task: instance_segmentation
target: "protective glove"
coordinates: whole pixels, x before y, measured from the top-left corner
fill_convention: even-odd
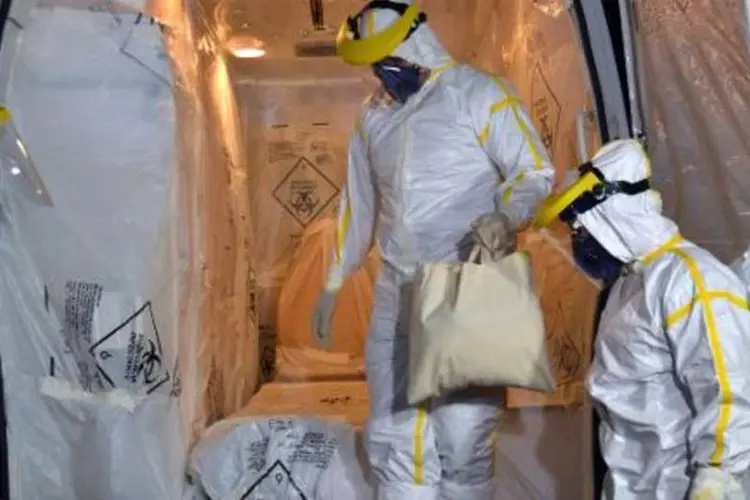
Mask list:
[[[514,251],[517,241],[517,232],[510,218],[506,213],[491,212],[481,216],[472,223],[473,235],[475,244],[482,245],[490,254],[492,259],[495,261]]]
[[[335,311],[336,297],[336,291],[324,290],[321,294],[313,314],[312,321],[313,345],[318,348],[326,350],[330,349],[333,344],[332,319]]]
[[[688,500],[744,500],[745,496],[742,486],[732,474],[719,468],[711,467],[701,467],[697,471],[693,479]]]

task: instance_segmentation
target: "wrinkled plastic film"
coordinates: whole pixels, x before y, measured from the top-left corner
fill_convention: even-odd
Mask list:
[[[11,469],[11,498],[179,498],[182,492],[186,435],[180,403],[179,343],[197,335],[195,318],[183,313],[188,269],[180,196],[174,175],[176,170],[174,90],[184,91],[182,76],[174,77],[166,52],[189,42],[189,25],[178,8],[163,24],[137,8],[113,3],[102,5],[81,1],[55,6],[14,1],[13,20],[2,56],[8,103],[20,138],[55,203],[53,207],[37,204],[28,194],[8,183],[3,184],[0,243],[4,305],[2,345]]]
[[[253,310],[257,316],[261,387],[236,417],[265,419],[277,415],[310,415],[362,425],[366,417],[368,405],[364,371],[364,344],[371,311],[373,286],[379,268],[376,249],[363,260],[363,267],[345,283],[333,323],[334,346],[329,352],[314,348],[310,321],[334,254],[337,208],[346,177],[346,151],[362,101],[374,86],[367,72],[356,72],[331,59],[269,60],[236,63],[233,73],[234,89],[244,128],[252,235]],[[588,409],[583,405],[583,378],[588,362],[596,290],[569,263],[558,247],[567,245],[567,235],[562,228],[553,228],[554,246],[539,235],[524,235],[524,245],[534,254],[535,272],[552,334],[549,344],[560,386],[553,397],[517,391],[510,397],[498,438],[497,466],[501,479],[500,498],[550,498],[560,493],[585,498],[588,492],[590,429]],[[433,26],[454,53],[509,78],[520,93],[553,156],[562,180],[566,169],[576,167],[577,113],[590,107],[583,62],[572,23],[562,5],[551,2],[538,6],[512,1],[474,2],[460,14],[425,5]]]
[[[212,13],[202,11],[201,4],[195,4],[194,20],[196,33],[194,50],[197,56],[198,94],[204,129],[203,149],[194,153],[200,154],[199,167],[191,176],[192,188],[198,191],[196,211],[200,221],[200,240],[197,244],[201,252],[201,289],[205,294],[201,309],[201,340],[199,346],[198,385],[197,392],[205,408],[205,425],[232,414],[247,402],[257,386],[259,369],[256,332],[251,295],[253,276],[251,249],[252,241],[247,169],[240,121],[227,54],[222,50],[211,25]]]
[[[368,500],[374,498],[364,473],[364,457],[359,453],[355,436],[348,425],[309,417],[305,419],[282,415],[264,420],[245,418],[231,418],[218,423],[211,427],[191,452],[188,469],[191,478],[211,498],[344,498],[354,500]]]
[[[728,264],[747,248],[750,179],[744,170],[750,155],[748,149],[750,89],[745,5],[739,0],[718,3],[706,1],[646,3],[637,3],[639,39],[650,113],[648,136],[655,184],[662,194],[666,214],[677,221],[684,235],[712,252]]]
[[[371,86],[362,75],[353,77],[342,70],[340,79],[329,73],[327,80],[311,78],[303,72],[290,76],[283,73],[283,67],[259,68],[252,78],[241,79],[236,83],[247,129],[250,172],[249,181],[252,212],[258,215],[253,219],[254,263],[256,271],[255,294],[260,333],[262,380],[296,381],[344,378],[364,379],[364,340],[367,330],[377,259],[374,255],[363,261],[364,267],[348,279],[337,298],[337,309],[333,324],[333,344],[328,353],[313,347],[311,318],[336,253],[337,217],[341,193],[346,177],[348,146],[360,105]],[[326,61],[330,66],[339,63]]]

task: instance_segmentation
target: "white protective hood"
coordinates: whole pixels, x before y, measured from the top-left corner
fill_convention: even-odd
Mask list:
[[[645,256],[663,244],[679,230],[674,222],[662,216],[662,202],[658,191],[651,190],[637,195],[616,194],[606,201],[578,217],[579,221],[598,242],[615,257],[624,262],[629,263]],[[650,161],[641,145],[636,140],[618,140],[610,143],[599,150],[592,160],[592,165],[601,171],[607,180],[616,181],[637,182],[651,175]]]

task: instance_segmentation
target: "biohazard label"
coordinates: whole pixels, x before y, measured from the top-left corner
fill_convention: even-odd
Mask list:
[[[269,500],[274,499],[297,500],[307,500],[307,498],[294,481],[288,468],[278,459],[273,465],[256,480],[244,494],[241,498],[243,500]]]
[[[95,358],[98,371],[112,388],[123,387],[143,389],[150,394],[171,379],[165,363],[162,345],[156,326],[150,302],[146,302],[142,307],[90,347],[90,352]]]
[[[103,289],[100,284],[77,281],[71,281],[66,284],[65,315],[66,326],[86,342],[91,343],[92,339],[94,313],[101,301]]]
[[[74,355],[76,364],[78,368],[81,385],[87,390],[100,389],[104,387],[104,382],[94,363],[90,359],[86,359],[86,351],[93,341],[94,329],[94,316],[101,302],[103,289],[100,284],[78,281],[70,281],[65,284],[64,329],[64,335],[67,351]]]
[[[247,454],[247,469],[257,472],[261,472],[266,466],[266,454],[270,439],[267,437],[259,441],[254,441],[248,444],[245,451]]]
[[[306,227],[310,222],[328,207],[338,194],[339,190],[333,182],[327,177],[306,158],[302,156],[296,163],[275,189],[273,194],[275,198],[285,209],[302,227]]]
[[[163,43],[163,36],[170,35],[167,27],[141,12],[134,13],[125,11],[109,0],[93,3],[87,8],[93,13],[109,13],[110,20],[108,28],[111,37],[122,54],[151,73],[166,84],[170,84],[171,78],[171,72],[168,58]]]
[[[561,110],[561,106],[557,98],[551,89],[542,71],[540,64],[536,64],[532,72],[531,97],[531,105],[532,119],[539,132],[542,141],[550,156],[554,158],[554,149],[560,120]]]
[[[311,465],[319,469],[326,469],[337,447],[337,441],[335,437],[329,436],[322,432],[308,432],[304,434],[302,441],[296,448],[290,460],[293,463],[303,463]]]
[[[576,343],[574,333],[570,328],[571,322],[566,312],[566,308],[561,301],[555,305],[555,314],[551,315],[547,338],[547,342],[550,348],[550,361],[553,368],[558,387],[576,383],[582,380],[584,367],[584,357],[580,346]],[[572,289],[569,295],[560,295],[564,297],[573,295]]]

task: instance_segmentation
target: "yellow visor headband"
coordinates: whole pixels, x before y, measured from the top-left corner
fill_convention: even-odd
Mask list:
[[[338,56],[347,63],[353,65],[367,65],[376,63],[388,56],[405,40],[420,13],[419,7],[415,4],[411,4],[397,21],[384,30],[364,39],[356,40],[350,25],[352,18],[345,20],[338,32],[336,43]]]
[[[585,193],[594,189],[594,187],[601,183],[600,179],[592,172],[587,172],[574,183],[563,191],[547,198],[541,205],[534,220],[533,225],[533,229],[540,229],[547,226],[551,223],[569,206]]]

